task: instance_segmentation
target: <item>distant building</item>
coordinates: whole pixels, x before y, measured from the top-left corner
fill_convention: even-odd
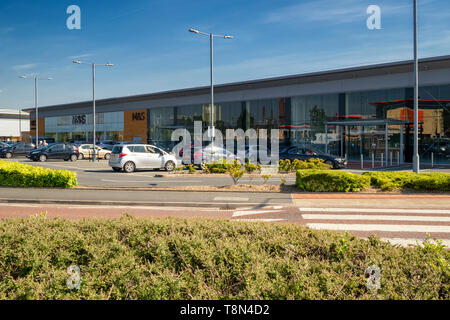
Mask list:
[[[0,109],[0,140],[21,140],[25,139],[29,137],[30,127],[30,117],[29,113],[22,111],[11,109]]]
[[[413,108],[414,86],[413,61],[395,62],[342,69],[216,85],[215,92],[214,120],[216,128],[224,134],[226,129],[254,129],[260,134],[262,130],[279,129],[280,145],[306,145],[312,148],[360,162],[361,155],[368,160],[373,154],[378,160],[382,156],[408,163],[412,161],[413,147]],[[97,100],[96,106],[96,140],[148,142],[171,148],[176,142],[171,141],[172,134],[176,129],[185,128],[193,135],[195,121],[202,121],[204,132],[211,123],[210,104],[210,86]],[[422,162],[431,162],[432,156],[436,163],[450,164],[450,55],[421,59],[419,65],[420,76],[419,105],[419,152]],[[61,141],[93,141],[93,127],[92,100],[44,107],[39,107],[39,136]],[[32,118],[31,136],[35,134],[35,109],[28,109]]]

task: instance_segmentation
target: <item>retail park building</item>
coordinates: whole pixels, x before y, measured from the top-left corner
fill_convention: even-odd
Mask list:
[[[280,144],[306,145],[337,155],[346,156],[350,159],[358,159],[362,153],[367,158],[373,153],[378,158],[387,151],[405,162],[411,162],[413,143],[413,91],[414,78],[412,61],[397,62],[235,83],[215,85],[215,123],[217,128],[223,131],[227,129],[280,129]],[[161,145],[171,145],[171,134],[175,129],[184,128],[193,131],[194,121],[203,121],[205,131],[210,121],[210,87],[201,87],[156,93],[98,100],[96,116],[97,141],[107,140],[157,143]],[[445,155],[449,152],[450,138],[450,56],[421,59],[419,66],[420,74],[419,109],[421,161],[429,161],[433,152],[436,161],[450,164],[450,158]],[[54,137],[57,141],[92,141],[92,101],[88,101],[39,108],[39,136]],[[31,134],[35,135],[34,109],[28,109],[32,121]]]

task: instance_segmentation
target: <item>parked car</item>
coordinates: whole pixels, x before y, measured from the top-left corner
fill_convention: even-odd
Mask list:
[[[72,144],[62,143],[55,143],[57,144],[50,145],[30,152],[29,156],[31,160],[44,162],[50,159],[61,159],[65,161],[77,161],[79,156],[78,150],[76,146]]]
[[[228,161],[232,161],[236,160],[243,164],[245,161],[237,156],[233,153],[223,148],[216,146],[212,146],[210,145],[200,149],[194,150],[193,156],[194,158],[194,163],[208,163],[219,162],[224,160]]]
[[[50,144],[46,146],[42,146],[36,149],[33,149],[28,152],[26,156],[26,158],[30,159],[31,161],[31,154],[36,152],[37,151],[47,148],[52,145],[54,144]]]
[[[78,147],[79,149],[79,160],[88,159],[92,158],[93,156],[93,145],[91,144],[83,144]],[[105,149],[102,148],[97,146],[96,149],[96,157],[100,158],[101,159],[110,160],[111,150]]]
[[[168,171],[172,171],[181,164],[174,155],[168,153],[163,150],[152,145],[136,144],[131,144],[129,145],[118,145],[114,146],[109,161],[109,166],[111,166],[113,170],[118,172],[122,170],[128,173],[133,172],[138,169],[164,169]]]
[[[335,169],[345,168],[347,165],[347,161],[343,158],[337,157],[327,154],[321,152],[310,148],[294,146],[289,148],[284,149],[280,154],[279,159],[284,160],[288,159],[292,161],[296,159],[306,161],[310,159],[322,159],[327,164],[331,166]]]
[[[4,148],[0,150],[0,157],[9,159],[18,156],[26,156],[29,151],[35,149],[35,145],[30,143],[29,143],[18,142],[10,146]]]
[[[4,148],[11,146],[5,142],[1,141],[0,142],[0,150]]]

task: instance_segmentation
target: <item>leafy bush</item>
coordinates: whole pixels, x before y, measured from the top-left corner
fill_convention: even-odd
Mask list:
[[[439,266],[448,264],[450,251],[424,247],[405,248],[391,245],[372,237],[366,240],[327,231],[316,231],[300,226],[257,223],[232,222],[223,220],[137,219],[127,216],[117,220],[74,220],[47,219],[39,216],[29,219],[0,219],[0,299],[79,299],[176,300],[193,299],[200,300],[223,299],[261,300],[268,299],[399,299],[406,300],[437,299],[450,300],[448,279],[450,275],[448,269]],[[375,264],[381,268],[381,288],[373,293],[367,287],[366,268]],[[77,265],[81,270],[81,286],[79,290],[69,290],[65,284],[68,278],[67,267]]]
[[[327,170],[331,168],[331,166],[327,164],[324,163],[324,160],[317,158],[311,158],[307,161],[304,161],[297,159],[291,162],[289,159],[279,161],[279,171],[282,172],[293,172],[299,170]]]
[[[243,169],[241,164],[237,161],[235,160],[233,164],[229,164],[227,169],[227,173],[232,177],[234,184],[237,184],[238,182],[243,176],[245,172],[245,169]]]
[[[418,174],[411,172],[368,172],[363,174],[370,177],[372,186],[388,191],[398,189],[411,189],[418,190],[441,191],[450,191],[450,173],[424,173]]]
[[[249,174],[251,174],[255,172],[261,172],[262,166],[259,164],[252,164],[250,160],[251,159],[247,159],[246,163],[244,167],[245,167],[245,171]]]
[[[296,176],[296,186],[305,191],[316,192],[360,192],[370,187],[370,177],[368,176],[355,174],[347,172],[334,171],[304,170],[298,170]]]
[[[13,187],[38,187],[61,188],[71,188],[77,185],[76,173],[66,170],[54,170],[22,164],[14,162],[4,161],[0,161],[0,186]]]
[[[208,173],[226,173],[229,166],[229,164],[225,161],[227,160],[222,160],[224,161],[218,162],[216,161],[212,163],[204,163],[203,166],[203,170],[207,172]]]
[[[194,164],[188,164],[190,165],[186,165],[186,167],[188,170],[190,174],[193,174],[197,172],[197,171]]]

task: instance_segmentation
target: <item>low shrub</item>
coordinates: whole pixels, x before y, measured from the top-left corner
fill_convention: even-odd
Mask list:
[[[262,168],[263,167],[259,164],[255,164],[251,163],[250,159],[247,159],[246,163],[244,167],[245,167],[245,171],[249,174],[251,174],[257,172],[261,172]]]
[[[450,173],[422,173],[418,174],[411,172],[368,172],[363,174],[364,175],[370,177],[372,186],[388,191],[399,189],[410,189],[428,191],[450,191]]]
[[[216,161],[212,163],[204,163],[203,166],[203,170],[208,173],[226,173],[229,166],[229,164],[225,161],[227,160],[222,160],[224,161],[218,162]]]
[[[189,173],[192,174],[196,173],[197,171],[197,169],[196,169],[194,164],[188,164],[190,165],[186,165],[186,169],[187,168]]]
[[[324,160],[317,158],[312,158],[307,161],[304,161],[297,159],[291,162],[289,159],[279,161],[279,171],[282,172],[294,172],[298,170],[327,170],[331,168],[331,166],[327,164],[324,163]]]
[[[238,182],[243,176],[245,172],[245,169],[243,169],[241,164],[237,161],[235,160],[233,164],[228,164],[227,168],[227,172],[231,177],[232,178],[235,185],[238,183]]]
[[[55,299],[168,300],[229,300],[340,299],[344,300],[391,299],[412,300],[433,299],[450,300],[448,263],[450,252],[437,246],[397,247],[381,241],[372,236],[365,240],[333,232],[312,230],[301,226],[227,221],[223,220],[141,219],[125,216],[118,220],[83,219],[78,221],[46,218],[38,216],[30,219],[0,219],[0,299],[30,299],[51,300]],[[366,269],[375,264],[381,269],[381,287],[377,292],[367,288]],[[68,278],[67,267],[77,265],[81,271],[81,285],[79,290],[69,290],[66,284]]]
[[[298,170],[296,176],[296,183],[297,187],[305,191],[316,192],[357,192],[362,191],[370,187],[370,177],[368,176],[360,175],[347,172],[320,170]]]
[[[71,188],[77,186],[77,182],[76,173],[66,170],[54,170],[22,164],[14,162],[4,161],[0,161],[0,186],[13,187],[36,187],[59,188]]]

